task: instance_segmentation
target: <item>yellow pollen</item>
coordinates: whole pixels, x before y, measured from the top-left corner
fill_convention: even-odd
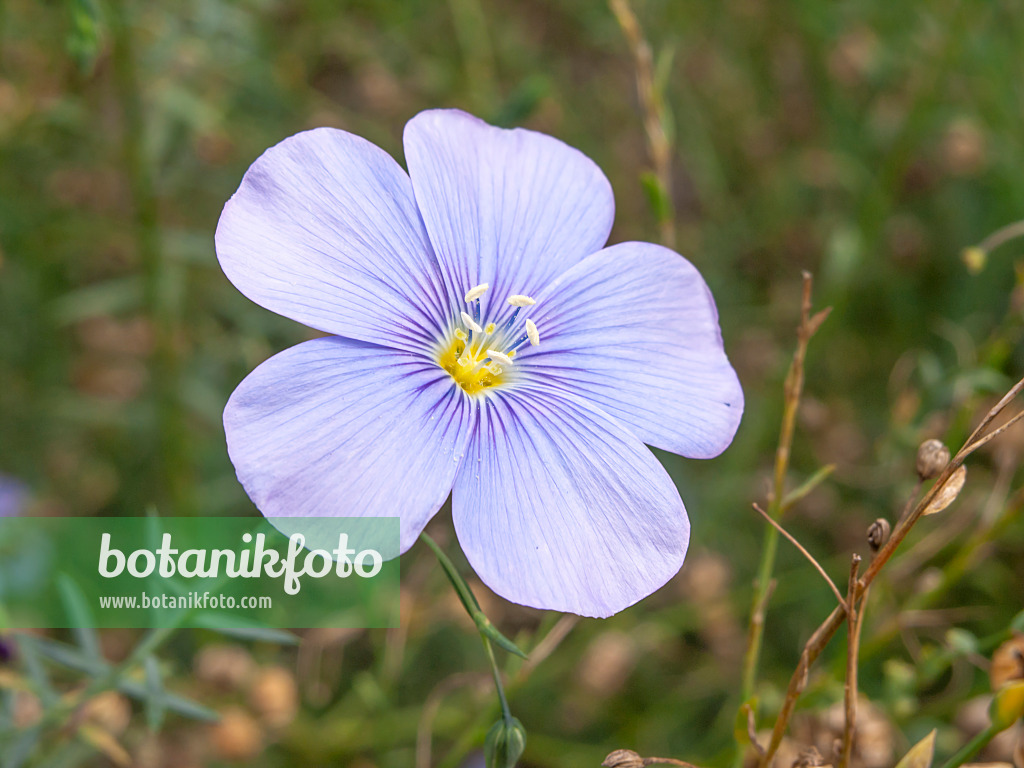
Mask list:
[[[472,347],[467,348],[462,340],[457,338],[441,349],[436,361],[468,395],[476,395],[498,386],[503,382],[503,369],[494,362],[484,363],[488,356],[485,350]]]
[[[489,335],[494,333],[496,329],[496,325],[492,322],[487,324],[484,328],[484,332]]]

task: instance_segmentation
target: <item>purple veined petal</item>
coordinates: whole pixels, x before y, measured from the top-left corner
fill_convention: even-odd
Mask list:
[[[306,342],[279,353],[256,368],[235,390],[223,412],[229,454],[244,489],[266,517],[397,516],[401,517],[401,552],[407,550],[448,496],[468,439],[471,405],[443,370],[413,354],[332,336]]]
[[[472,286],[489,282],[490,289],[481,300],[484,316],[496,318],[510,294],[533,294],[571,266],[605,245],[614,217],[614,201],[609,181],[589,158],[554,137],[523,129],[508,130],[494,127],[459,110],[428,110],[407,122],[404,135],[406,158],[419,207],[436,254],[448,278],[450,292],[459,298]]]
[[[539,379],[581,395],[624,424],[645,443],[692,458],[712,458],[730,445],[743,413],[744,399],[740,383],[724,352],[715,305],[709,290],[695,267],[677,253],[654,244],[630,242],[609,247],[580,262],[539,295],[531,314],[540,332],[540,346],[524,348],[516,363]]]
[[[521,387],[486,400],[477,411],[476,426],[453,489],[453,518],[460,544],[478,575],[494,592],[518,604],[605,618],[633,604],[665,584],[680,568],[688,545],[689,524],[682,500],[664,468],[647,448],[621,424],[582,399],[544,387]]]
[[[321,128],[294,135],[266,151],[247,171],[238,190],[224,207],[216,232],[216,250],[223,271],[240,291],[261,306],[322,331],[410,351],[419,351],[439,339],[439,329],[446,329],[451,307],[443,288],[442,276],[417,209],[409,177],[387,153],[364,139],[337,129]]]

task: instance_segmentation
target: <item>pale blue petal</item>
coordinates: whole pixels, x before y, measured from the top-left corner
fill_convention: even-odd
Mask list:
[[[404,171],[387,153],[366,140],[340,130],[323,128],[294,135],[266,151],[248,170],[238,190],[225,206],[216,231],[217,254],[225,274],[244,295],[270,310],[323,331],[417,352],[438,339],[438,329],[446,328],[450,310],[439,268],[417,210],[411,183]]]
[[[267,517],[372,516],[401,516],[401,551],[405,551],[448,497],[468,437],[470,404],[443,370],[413,354],[335,337],[313,340],[285,350],[257,367],[234,391],[223,414],[229,454],[243,486],[260,511]]]
[[[536,297],[539,303],[530,312],[540,331],[540,347],[525,347],[517,358],[517,370],[585,397],[630,428],[643,442],[692,458],[709,458],[719,454],[731,443],[743,413],[744,399],[740,383],[724,352],[714,301],[703,279],[691,263],[671,250],[648,243],[624,243],[607,248],[582,261]]]
[[[647,596],[667,582],[680,568],[688,545],[689,527],[684,506],[672,481],[652,453],[620,423],[579,398],[546,388],[522,387],[485,400],[475,413],[475,429],[453,489],[453,517],[459,541],[475,571],[493,591],[511,601],[534,607],[598,617],[607,617]]]
[[[532,295],[568,268],[605,245],[615,213],[611,187],[600,169],[586,156],[553,137],[523,129],[510,130],[493,127],[459,110],[431,110],[416,115],[406,126],[404,137],[406,158],[420,210],[437,257],[445,271],[452,294],[459,297],[476,284],[489,283],[492,289],[482,298],[483,315],[492,319],[511,294]]]

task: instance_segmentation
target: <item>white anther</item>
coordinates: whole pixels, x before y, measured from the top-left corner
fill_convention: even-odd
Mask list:
[[[504,365],[511,366],[514,364],[512,359],[508,355],[493,349],[487,349],[486,352],[489,357],[493,360]]]
[[[471,316],[464,311],[460,312],[463,323],[466,327],[475,332],[482,333],[483,331],[480,325],[473,320]]]
[[[485,283],[476,286],[472,288],[465,294],[464,298],[467,303],[475,300],[481,297],[489,288],[489,284]]]
[[[531,319],[526,319],[526,330],[527,336],[532,346],[538,346],[540,342],[539,332],[535,323]]]
[[[513,295],[508,298],[508,304],[515,307],[524,307],[533,306],[537,302],[532,298],[525,295],[520,295]]]
[[[462,355],[458,360],[458,364],[463,367],[466,367],[470,365],[470,358],[466,355]]]
[[[494,362],[490,362],[492,363],[487,364],[486,368],[491,374],[496,376],[502,374],[503,370],[501,366]]]

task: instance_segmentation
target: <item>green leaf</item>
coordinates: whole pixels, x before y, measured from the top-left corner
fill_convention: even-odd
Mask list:
[[[480,611],[476,611],[471,615],[481,633],[492,640],[498,645],[505,650],[524,659],[528,658],[526,653],[517,647],[512,641],[502,634],[484,614]]]
[[[66,644],[42,638],[36,638],[35,642],[38,652],[57,664],[97,679],[110,672],[111,666],[105,661],[88,658],[77,649]],[[219,719],[218,713],[191,700],[172,693],[166,693],[164,699],[166,709],[188,718],[204,721],[215,721]],[[120,680],[114,686],[117,690],[134,699],[145,702],[150,694],[146,685],[134,680]]]
[[[794,504],[804,498],[817,486],[831,475],[836,468],[834,464],[829,464],[819,469],[798,487],[794,489],[784,496],[780,506],[782,510],[787,510]]]
[[[146,702],[146,715],[148,728],[154,733],[160,730],[166,713],[166,694],[163,686],[162,675],[158,661],[155,656],[149,655],[144,662],[145,670],[145,679],[147,695]]]
[[[68,615],[77,644],[86,655],[95,659],[102,659],[98,636],[95,630],[91,614],[83,593],[71,578],[66,573],[62,572],[57,575],[57,584],[59,593]]]
[[[75,61],[82,73],[89,74],[93,72],[99,51],[102,23],[95,2],[91,0],[67,0],[71,29],[66,42],[68,52]]]
[[[467,612],[476,625],[481,634],[489,638],[506,650],[525,659],[527,655],[497,629],[482,611],[478,602],[470,589],[451,561],[431,537],[424,533],[420,537],[433,551]]]
[[[268,627],[233,616],[221,613],[204,613],[196,616],[195,624],[225,636],[241,640],[263,642],[284,645],[298,645],[302,639],[288,631]]]
[[[58,700],[58,695],[54,689],[45,668],[42,663],[40,656],[43,650],[41,646],[43,639],[27,635],[17,635],[17,642],[19,653],[24,662],[28,676],[35,692],[39,697],[44,706],[50,706]]]
[[[4,759],[4,768],[21,768],[36,749],[41,732],[40,727],[33,727],[19,733],[11,746],[3,746],[2,752]]]
[[[656,175],[650,171],[646,171],[640,174],[640,183],[648,201],[649,206],[658,222],[663,222],[671,220],[673,214],[670,199]]]

